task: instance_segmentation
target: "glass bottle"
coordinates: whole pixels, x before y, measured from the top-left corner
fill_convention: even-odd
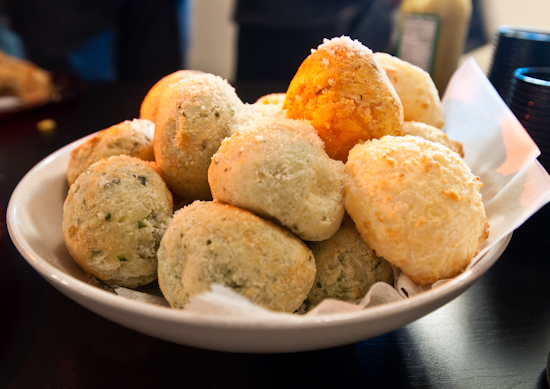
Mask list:
[[[450,78],[458,66],[459,58],[463,51],[472,11],[472,0],[403,0],[400,8],[395,54],[396,56],[429,72],[440,94],[443,94]]]

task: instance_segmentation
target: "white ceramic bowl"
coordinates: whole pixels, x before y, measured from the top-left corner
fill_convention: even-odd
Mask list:
[[[373,307],[357,312],[319,317],[302,317],[296,322],[281,322],[245,317],[228,317],[206,316],[125,298],[93,284],[90,279],[71,258],[64,244],[61,230],[62,220],[62,205],[68,189],[65,173],[71,150],[88,138],[86,137],[64,147],[46,158],[28,172],[15,189],[8,205],[7,222],[10,235],[14,243],[27,262],[52,285],[67,296],[88,309],[121,325],[158,338],[185,345],[215,350],[235,352],[289,352],[319,349],[349,344],[384,334],[404,326],[444,305],[465,291],[496,262],[508,244],[511,234],[498,243],[467,271],[443,285],[401,301]]]

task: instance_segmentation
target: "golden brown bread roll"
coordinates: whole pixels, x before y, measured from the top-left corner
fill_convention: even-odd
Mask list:
[[[420,122],[408,121],[404,121],[402,129],[403,135],[409,135],[418,136],[427,140],[445,145],[452,150],[456,152],[463,158],[464,156],[464,150],[461,142],[455,141],[450,139],[445,132],[438,128],[428,124]]]
[[[416,121],[429,124],[438,128],[442,128],[444,121],[441,102],[438,91],[429,73],[414,65],[399,58],[386,53],[374,53],[375,57],[381,65],[392,83],[402,103],[404,112],[404,121]]]
[[[186,70],[179,70],[163,77],[153,85],[147,93],[142,102],[140,108],[140,118],[149,120],[155,123],[159,102],[161,97],[168,85],[196,74],[201,74],[201,71],[184,69]]]
[[[366,242],[381,256],[400,269],[414,282],[421,285],[456,276],[466,268],[476,254],[482,242],[488,237],[489,227],[480,191],[481,183],[458,154],[443,145],[407,135],[397,137],[389,136],[359,144],[352,149],[345,167],[346,176],[344,197],[346,209]]]
[[[255,103],[258,104],[272,104],[277,105],[282,107],[283,104],[286,97],[286,93],[271,93],[260,97]]]
[[[346,161],[349,151],[357,142],[387,135],[400,135],[403,121],[403,106],[392,84],[370,49],[348,37],[340,37],[326,40],[303,61],[289,85],[283,107],[290,118],[310,120],[324,142],[327,153],[331,158]]]

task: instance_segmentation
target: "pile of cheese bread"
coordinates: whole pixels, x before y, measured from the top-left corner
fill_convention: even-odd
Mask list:
[[[454,277],[464,271],[490,232],[480,191],[481,183],[464,161],[462,145],[448,138],[442,129],[444,122],[438,91],[428,73],[387,53],[374,53],[358,41],[344,36],[325,40],[304,59],[285,93],[271,93],[252,103],[243,103],[232,86],[225,80],[213,74],[183,69],[158,80],[143,99],[139,118],[130,119],[102,131],[73,150],[66,175],[70,186],[64,205],[63,236],[70,254],[85,271],[106,283],[133,288],[158,280],[162,293],[173,308],[184,308],[192,296],[208,290],[212,284],[221,284],[270,310],[294,312],[301,307],[307,310],[328,297],[355,303],[361,299],[375,282],[394,283],[394,269],[399,269],[419,286]]]

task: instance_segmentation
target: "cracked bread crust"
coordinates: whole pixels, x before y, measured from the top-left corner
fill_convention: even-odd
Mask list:
[[[322,143],[311,126],[300,122],[291,127],[286,123],[275,122],[238,132],[225,140],[213,158],[209,170],[209,181],[214,199],[221,202],[231,204],[250,211],[284,226],[303,240],[315,241],[327,239],[338,230],[344,214],[342,181],[343,169],[342,162],[330,159],[323,149]]]
[[[489,227],[480,191],[481,183],[458,154],[442,145],[416,137],[407,135],[399,137],[386,136],[379,140],[368,141],[353,148],[345,167],[346,179],[344,187],[344,198],[346,210],[354,221],[361,235],[377,254],[399,268],[414,282],[421,285],[456,276],[466,268],[477,253],[482,242],[488,237]]]
[[[313,255],[304,243],[284,229],[249,212],[233,206],[210,201],[197,201],[177,211],[161,243],[159,251],[159,284],[164,296],[173,308],[183,308],[191,296],[209,290],[211,283],[224,285],[261,306],[276,311],[293,312],[300,307],[310,289],[315,277],[316,268]]]

